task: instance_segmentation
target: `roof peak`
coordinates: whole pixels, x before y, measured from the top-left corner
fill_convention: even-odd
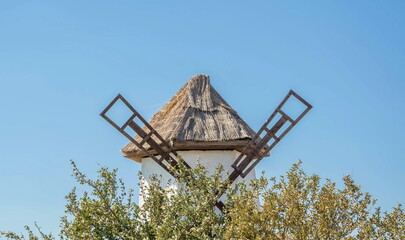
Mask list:
[[[205,82],[208,84],[210,84],[210,77],[209,75],[201,74],[197,74],[195,75],[188,80],[188,82],[196,83]]]
[[[216,91],[212,86],[210,82],[210,78],[208,75],[198,74],[189,79],[189,80],[180,90],[177,95],[181,95],[180,92],[184,92],[186,96],[186,102],[185,100],[186,107],[190,107],[204,112],[211,112],[216,110],[220,107],[224,107],[230,108],[226,102]]]

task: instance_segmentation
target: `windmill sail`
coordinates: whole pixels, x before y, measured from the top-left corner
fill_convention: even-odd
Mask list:
[[[160,135],[128,102],[124,97],[118,94],[100,115],[122,134],[152,159],[173,176],[176,177],[175,169],[177,168],[180,159],[178,154],[167,141],[164,140]],[[132,115],[121,127],[107,116],[107,113],[120,99],[132,113]],[[138,134],[139,138],[129,135],[128,127]],[[183,163],[186,167],[191,168],[184,160]],[[140,123],[144,125],[143,127],[139,125],[137,119],[139,119]],[[147,149],[144,144],[149,144]]]
[[[216,192],[219,199],[226,189],[228,184],[232,184],[239,176],[246,177],[253,168],[266,156],[268,156],[269,153],[277,144],[308,112],[313,107],[310,104],[293,91],[291,89],[286,97],[282,101],[257,133],[245,147],[232,165],[234,171],[229,176],[226,184]],[[298,101],[306,106],[305,110],[300,113],[298,117],[294,119],[285,113],[282,109],[286,102],[289,100],[291,96],[295,97]],[[278,114],[280,117],[274,124],[273,121]],[[287,127],[283,128],[287,123],[291,124]]]
[[[243,178],[260,162],[291,129],[305,116],[312,107],[309,103],[302,98],[292,90],[290,90],[286,97],[283,100],[265,123],[253,138],[243,150],[239,156],[235,161],[232,166]],[[306,106],[305,110],[302,112],[300,114],[295,120],[284,112],[282,109],[285,104],[290,98],[292,95],[303,104]],[[278,120],[273,126],[269,126],[278,114],[282,116]],[[279,132],[283,127],[287,123],[291,124],[279,133]],[[264,137],[260,137],[263,133]],[[272,143],[269,145],[267,144]]]

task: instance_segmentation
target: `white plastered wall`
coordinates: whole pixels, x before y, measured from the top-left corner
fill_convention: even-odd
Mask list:
[[[178,151],[178,153],[191,167],[195,167],[197,161],[201,164],[205,166],[210,174],[214,174],[216,167],[220,164],[222,164],[226,173],[230,174],[233,170],[231,166],[240,153],[238,151],[230,150],[193,150],[189,151]],[[141,184],[145,184],[146,186],[149,184],[150,178],[152,175],[162,176],[162,186],[167,186],[169,179],[171,179],[171,187],[176,187],[174,179],[169,173],[156,163],[153,159],[149,158],[142,159],[142,165],[141,169],[144,180]],[[234,184],[241,181],[246,181],[247,184],[252,180],[256,179],[254,168],[245,178],[238,177],[234,183]],[[139,204],[142,205],[143,203],[143,199],[141,195],[139,199]],[[220,199],[224,201],[224,196]]]

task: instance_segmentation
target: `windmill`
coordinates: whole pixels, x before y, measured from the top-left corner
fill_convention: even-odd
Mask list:
[[[191,78],[165,106],[148,122],[134,109],[122,95],[118,94],[102,112],[101,116],[131,142],[123,150],[123,155],[143,164],[143,174],[148,171],[158,171],[156,167],[149,167],[152,163],[159,166],[162,171],[176,179],[179,175],[177,171],[180,163],[189,168],[193,167],[179,155],[185,155],[199,151],[207,156],[207,152],[200,151],[212,151],[209,153],[217,153],[213,159],[222,158],[230,166],[225,166],[231,172],[228,178],[227,184],[220,188],[215,196],[217,207],[222,211],[224,207],[223,202],[219,200],[222,194],[226,191],[227,187],[238,179],[252,179],[252,171],[259,162],[263,159],[308,112],[313,107],[291,89],[286,96],[256,134],[226,102],[211,85],[209,76],[200,74]],[[120,101],[130,112],[130,116],[123,124],[119,124],[111,119],[107,114]],[[287,114],[282,108],[292,99],[298,101],[304,108],[294,118]]]

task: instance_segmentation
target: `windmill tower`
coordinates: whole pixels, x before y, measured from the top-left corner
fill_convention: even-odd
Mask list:
[[[231,173],[233,169],[232,165],[234,161],[243,149],[256,133],[249,126],[232,108],[219,94],[211,85],[209,76],[205,75],[196,75],[189,80],[176,94],[167,104],[154,115],[149,123],[173,148],[193,169],[198,161],[205,166],[210,173],[214,172],[216,167],[221,163],[224,167],[225,171]],[[134,144],[131,142],[122,149],[123,156],[134,160],[142,164],[142,174],[147,182],[153,174],[161,175],[165,185],[168,179],[174,180],[170,174]],[[246,182],[255,179],[255,174],[252,170],[245,178]],[[241,176],[236,181],[242,181]],[[141,140],[138,134],[137,141]]]
[[[269,118],[257,133],[238,115],[210,84],[209,76],[200,74],[191,78],[162,109],[153,116],[149,123],[119,94],[100,115],[131,141],[122,150],[123,156],[142,164],[142,174],[145,180],[143,184],[147,184],[153,174],[162,176],[163,183],[176,178],[176,165],[182,160],[186,167],[193,168],[198,161],[202,164],[212,173],[218,164],[223,165],[225,172],[229,172],[228,180],[232,183],[244,180],[249,181],[255,179],[254,167],[265,157],[269,155],[270,151],[302,118],[312,107],[312,106],[291,90]],[[133,114],[123,125],[119,125],[109,118],[107,113],[117,101],[122,101]],[[292,96],[305,106],[304,110],[294,119],[285,113],[282,109],[285,104]],[[213,196],[218,200],[216,205],[220,210],[224,207],[223,203],[219,200],[224,190],[219,189],[217,196]],[[132,130],[134,134],[128,131]]]

